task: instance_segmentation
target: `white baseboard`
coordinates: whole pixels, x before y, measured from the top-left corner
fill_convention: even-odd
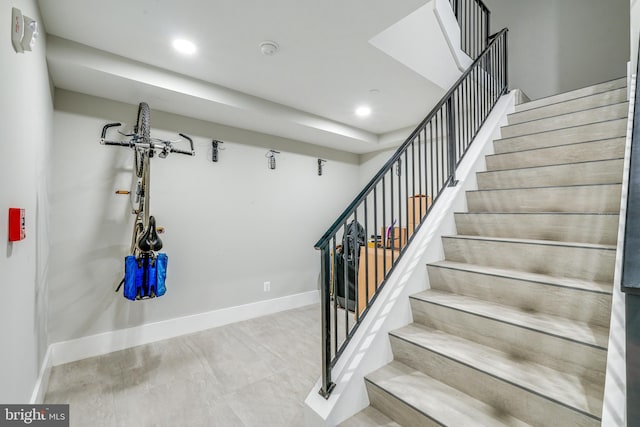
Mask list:
[[[312,291],[203,313],[172,319],[131,328],[123,329],[51,344],[47,352],[47,368],[75,361],[137,346],[204,330],[240,321],[271,314],[320,302],[318,290]],[[34,397],[41,392],[42,385],[39,378],[37,386],[38,390],[34,390]]]
[[[45,393],[48,388],[49,381],[51,369],[51,360],[52,346],[49,346],[44,357],[37,380],[36,381],[32,395],[30,400],[30,404],[40,404],[44,402]]]

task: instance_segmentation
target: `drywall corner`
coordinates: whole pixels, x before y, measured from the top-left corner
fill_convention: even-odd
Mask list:
[[[474,62],[461,48],[461,30],[453,11],[449,0],[434,0],[434,11],[438,24],[439,24],[452,56],[459,70],[463,72]]]

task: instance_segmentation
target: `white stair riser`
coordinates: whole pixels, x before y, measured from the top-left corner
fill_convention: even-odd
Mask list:
[[[555,186],[602,184],[616,184],[622,182],[623,159],[578,163],[572,164],[508,170],[504,171],[481,172],[477,174],[478,189],[482,190],[495,189],[522,188]]]
[[[606,185],[559,187],[488,191],[474,191],[466,193],[468,212],[593,212],[601,212],[618,213],[620,207],[621,185]]]
[[[496,154],[546,147],[582,142],[623,137],[626,135],[626,131],[627,119],[625,118],[572,127],[540,133],[532,134],[509,138],[505,138],[494,141],[494,149]]]
[[[528,310],[567,318],[608,328],[610,318],[611,294],[587,291],[568,287],[556,286],[525,280],[442,267],[435,265],[428,265],[429,282],[432,289],[440,290]]]
[[[613,281],[615,257],[615,248],[609,249],[532,243],[510,242],[449,237],[443,237],[443,243],[446,260],[452,261],[517,270],[560,277],[570,277],[608,283]]]
[[[403,400],[390,393],[383,388],[367,380],[365,383],[370,402],[372,406],[396,422],[404,426],[414,426],[437,427],[441,427],[441,425],[404,402]]]
[[[625,138],[612,139],[566,145],[509,153],[487,156],[486,161],[487,170],[492,171],[521,168],[563,164],[603,160],[620,158],[624,158]]]
[[[628,103],[623,103],[566,114],[503,127],[501,129],[501,135],[505,138],[522,135],[533,134],[553,130],[560,129],[627,117],[628,111]]]
[[[524,103],[516,106],[516,112],[524,111],[535,108],[556,103],[604,92],[621,88],[626,88],[627,79],[623,77],[622,78],[575,90]]]
[[[616,245],[617,240],[618,222],[619,215],[613,214],[568,214],[562,213],[514,214],[456,213],[455,217],[457,233],[462,235],[529,239]]]
[[[551,425],[600,426],[599,420],[571,409],[483,372],[456,361],[391,336],[392,347],[395,359],[427,374],[438,380],[443,382],[495,407],[533,425]]]
[[[627,92],[626,87],[614,90],[558,102],[508,115],[508,123],[511,125],[533,120],[590,109],[603,106],[615,104],[627,101]]]

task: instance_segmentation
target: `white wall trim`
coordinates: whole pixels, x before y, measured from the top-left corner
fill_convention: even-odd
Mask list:
[[[493,153],[493,141],[499,134],[500,126],[507,124],[506,115],[514,111],[514,91],[500,99],[457,169],[458,186],[447,188],[441,195],[429,214],[429,226],[420,229],[382,290],[348,346],[332,371],[335,388],[329,399],[325,400],[318,392],[321,382],[317,382],[305,400],[305,422],[308,427],[335,426],[369,405],[368,398],[364,382],[364,376],[391,361],[393,357],[388,336],[389,331],[406,325],[413,321],[408,296],[429,288],[426,263],[444,259],[441,236],[456,234],[453,212],[466,210],[466,191],[476,189],[476,172],[486,170],[485,156]]]
[[[32,395],[29,404],[40,404],[44,402],[45,394],[48,388],[49,381],[51,370],[51,360],[52,346],[49,346],[43,359],[39,373],[38,377],[36,381]]]
[[[61,342],[54,343],[49,346],[45,360],[48,366],[55,366],[128,348],[171,338],[208,329],[308,305],[319,303],[319,292],[315,290],[308,292],[232,307],[151,323],[136,327],[112,331]],[[34,396],[41,392],[39,390],[45,382],[39,379],[34,392]],[[42,379],[46,376],[41,373]]]

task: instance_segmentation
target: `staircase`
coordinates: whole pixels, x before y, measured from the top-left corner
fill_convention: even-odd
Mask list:
[[[477,174],[478,190],[467,192],[468,212],[455,214],[458,235],[443,237],[445,259],[427,266],[431,288],[410,298],[414,323],[389,333],[394,361],[365,377],[370,406],[341,425],[346,426],[503,426],[598,426],[601,417],[625,140],[627,108],[625,79],[621,79],[519,105],[501,131],[502,139],[494,141],[495,154],[486,157],[487,171]]]

